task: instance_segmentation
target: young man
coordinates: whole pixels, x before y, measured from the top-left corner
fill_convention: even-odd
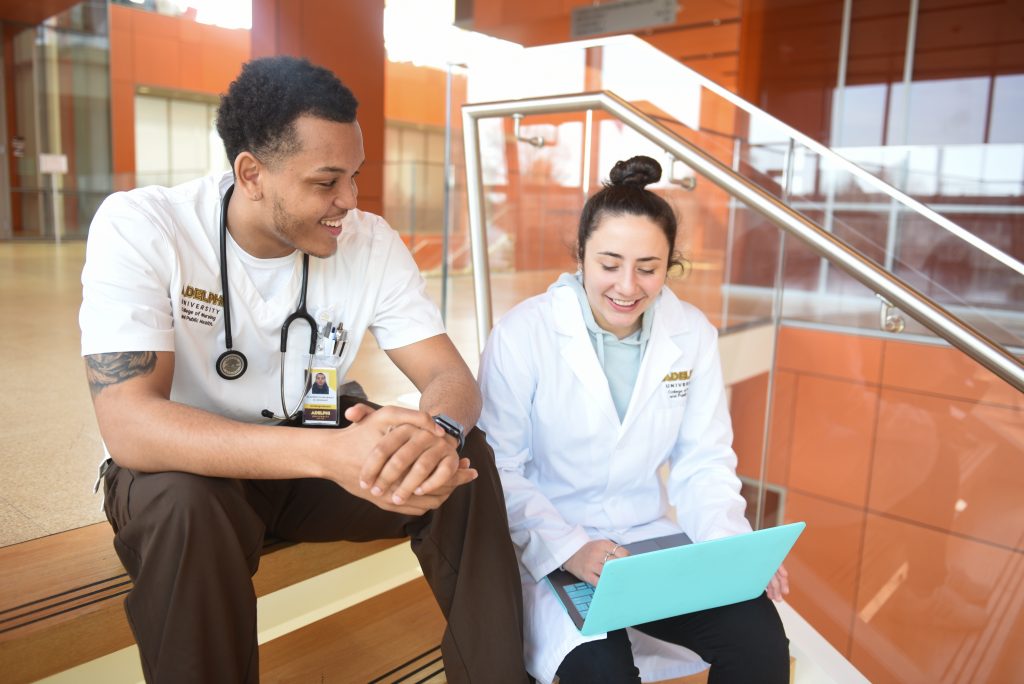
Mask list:
[[[294,541],[357,540],[408,536],[448,622],[441,646],[449,682],[524,682],[519,577],[492,455],[478,430],[461,435],[479,416],[480,400],[475,380],[446,334],[408,250],[382,218],[356,210],[356,178],[364,159],[355,98],[334,75],[301,59],[274,57],[248,62],[221,102],[217,123],[233,172],[168,188],[150,187],[112,195],[100,208],[92,224],[83,274],[82,344],[94,405],[108,457],[104,467],[105,511],[116,533],[114,546],[135,584],[124,605],[139,646],[145,677],[149,682],[258,682],[255,598],[251,582],[266,534]],[[344,411],[346,429],[303,429],[276,424],[302,405],[311,342],[340,327],[348,331],[347,351],[337,360],[318,347],[343,379],[368,328],[394,363],[421,391],[420,411],[357,404]],[[283,354],[281,328],[292,319]]]

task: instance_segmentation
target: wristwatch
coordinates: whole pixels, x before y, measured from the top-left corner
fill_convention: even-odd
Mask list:
[[[446,433],[456,439],[458,443],[457,449],[460,453],[464,443],[464,428],[459,422],[444,414],[438,414],[431,417],[435,423],[441,427]]]

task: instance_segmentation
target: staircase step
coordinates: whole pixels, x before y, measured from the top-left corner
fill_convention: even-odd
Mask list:
[[[266,643],[260,647],[261,682],[265,684],[290,683],[316,684],[367,683],[382,684],[424,682],[445,682],[439,647],[445,624],[444,619],[425,580],[419,578],[389,591]]]

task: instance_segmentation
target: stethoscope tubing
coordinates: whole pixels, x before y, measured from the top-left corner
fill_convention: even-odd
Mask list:
[[[299,303],[295,311],[286,318],[282,326],[280,352],[285,353],[287,349],[288,332],[291,324],[297,320],[303,320],[310,326],[310,342],[309,351],[311,355],[315,354],[317,339],[317,324],[306,308],[308,277],[309,257],[308,253],[303,253],[302,278]]]
[[[220,269],[225,327],[225,346],[228,351],[232,350],[232,331],[229,300],[228,276],[226,250],[227,220],[228,207],[234,188],[233,183],[226,191],[222,201],[219,237],[220,249]]]
[[[217,359],[216,370],[221,377],[227,380],[233,380],[243,376],[249,363],[241,351],[233,349],[228,271],[227,266],[227,221],[228,207],[234,188],[233,183],[226,191],[222,200],[219,237],[220,249],[220,269],[225,329],[225,343],[226,351]],[[284,366],[286,358],[288,335],[291,324],[298,320],[306,321],[310,329],[309,361],[306,374],[306,384],[309,384],[309,375],[317,344],[317,326],[313,317],[308,313],[307,300],[309,265],[309,253],[303,253],[301,286],[299,302],[295,311],[286,318],[282,326],[280,348],[281,355],[280,386],[282,410],[287,414],[282,419],[287,420],[296,411],[288,412],[284,394]],[[231,372],[224,369],[231,368],[234,363],[239,370]]]

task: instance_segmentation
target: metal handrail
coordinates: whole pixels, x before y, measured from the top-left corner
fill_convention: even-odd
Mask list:
[[[681,138],[628,102],[610,92],[596,92],[464,105],[462,109],[472,256],[476,304],[478,345],[482,350],[492,325],[492,307],[484,214],[484,197],[479,139],[478,120],[522,114],[545,114],[600,110],[612,115],[641,135],[664,149],[731,195],[742,201],[780,228],[795,236],[823,257],[836,264],[852,277],[895,306],[912,316],[938,336],[956,347],[1020,391],[1024,393],[1024,363],[972,326],[948,311],[908,284],[862,256],[816,224],[697,147]]]

